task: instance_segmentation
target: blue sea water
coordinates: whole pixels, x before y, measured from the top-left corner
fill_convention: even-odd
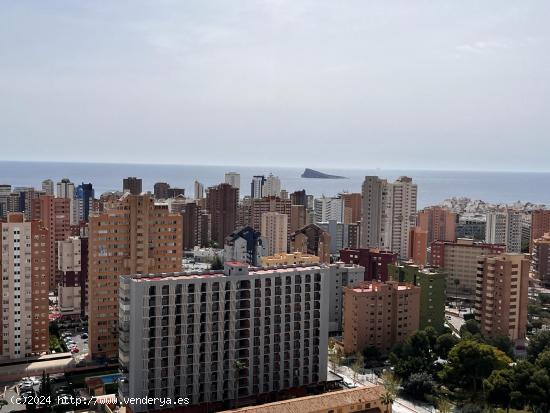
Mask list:
[[[165,181],[173,187],[183,187],[188,195],[193,196],[194,181],[198,180],[207,187],[224,181],[224,173],[232,170],[241,174],[241,196],[250,194],[251,176],[272,173],[280,177],[283,188],[290,192],[304,188],[308,194],[331,196],[343,191],[359,192],[365,175],[376,175],[392,181],[402,175],[410,176],[418,185],[418,208],[439,203],[445,199],[455,196],[482,200],[493,203],[511,203],[517,201],[550,204],[550,173],[518,172],[433,171],[426,170],[344,169],[332,169],[314,168],[327,173],[345,176],[349,179],[328,180],[322,179],[304,179],[300,177],[304,168],[275,167],[172,165],[43,162],[26,162],[0,161],[0,184],[10,184],[14,186],[33,186],[40,188],[42,180],[50,178],[56,182],[63,178],[68,178],[77,184],[84,182],[92,182],[97,196],[106,191],[121,190],[123,177],[134,176],[142,177],[144,190],[152,190],[154,182]]]

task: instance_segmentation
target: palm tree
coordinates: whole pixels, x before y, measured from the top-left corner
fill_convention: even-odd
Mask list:
[[[452,404],[445,398],[441,398],[437,400],[436,405],[437,410],[441,413],[451,413],[452,409]]]
[[[394,395],[393,395],[388,391],[387,391],[381,395],[380,398],[381,403],[386,406],[386,413],[389,413],[389,406],[392,405],[395,399]]]

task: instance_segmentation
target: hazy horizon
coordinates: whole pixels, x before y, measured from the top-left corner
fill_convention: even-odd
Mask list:
[[[545,0],[466,2],[414,0],[391,2],[376,1],[280,0],[224,2],[214,0],[85,2],[32,1],[0,3],[0,157],[12,161],[93,162],[150,164],[306,167],[317,169],[353,169],[547,172],[550,149],[550,27],[550,4]]]

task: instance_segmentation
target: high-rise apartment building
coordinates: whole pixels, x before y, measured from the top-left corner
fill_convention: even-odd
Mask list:
[[[55,196],[55,188],[54,183],[52,179],[47,179],[42,181],[41,188],[45,195],[54,196]]]
[[[518,345],[524,344],[527,328],[528,291],[529,277],[529,259],[523,254],[504,253],[496,256],[488,256],[480,258],[478,265],[475,311],[475,319],[480,322],[482,334],[489,337],[507,336]]]
[[[31,187],[15,187],[12,193],[8,199],[8,212],[23,212],[25,219],[29,220],[33,219],[33,202],[44,194],[40,191],[35,190],[35,188]]]
[[[409,247],[408,256],[409,260],[413,261],[416,265],[423,266],[427,265],[427,244],[428,232],[417,226],[410,229],[409,238]]]
[[[266,179],[263,188],[262,197],[270,197],[272,196],[277,197],[281,197],[281,182],[279,178],[270,173]]]
[[[225,182],[235,188],[240,190],[240,174],[236,172],[228,172],[226,173],[225,174]]]
[[[259,266],[261,257],[268,255],[267,241],[259,232],[248,226],[234,231],[225,239],[224,248],[224,258],[225,262],[232,262],[236,261],[246,263],[252,266]]]
[[[248,225],[252,226],[255,229],[261,231],[262,219],[263,214],[270,212],[274,212],[286,215],[290,217],[291,213],[291,201],[287,199],[282,199],[279,197],[265,197],[260,199],[252,199],[250,205],[249,213],[250,213],[249,221]]]
[[[288,249],[288,215],[275,212],[267,212],[262,214],[261,219],[261,233],[267,242],[267,255],[273,255],[279,253],[286,253]]]
[[[296,205],[292,204],[290,208],[289,229],[289,234],[293,233],[306,225],[306,221],[307,215],[305,207],[302,205]]]
[[[75,189],[75,185],[67,178],[63,178],[61,181],[56,184],[57,188],[56,195],[59,198],[68,198],[70,199],[74,198]]]
[[[77,319],[83,318],[87,313],[88,273],[88,237],[72,236],[63,241],[58,241],[58,270],[62,273],[58,287],[58,301],[60,312],[64,317]]]
[[[486,230],[486,236],[485,241],[490,244],[505,244],[507,252],[520,253],[521,249],[522,229],[521,225],[522,215],[520,211],[509,209],[508,210],[492,212],[487,213]]]
[[[446,285],[446,274],[437,269],[426,267],[420,267],[409,262],[397,265],[390,265],[388,269],[392,280],[412,284],[420,288],[420,319],[419,324],[421,330],[430,327],[440,330],[444,327],[445,317]]]
[[[409,249],[409,230],[416,225],[417,186],[409,177],[402,176],[393,183],[388,182],[375,176],[366,176],[363,184],[362,191],[363,204],[362,209],[362,227],[361,231],[363,247],[388,249],[397,253],[402,259],[407,256]]]
[[[318,266],[252,269],[241,263],[226,263],[224,271],[199,274],[179,273],[121,277],[120,294],[120,341],[119,354],[120,366],[125,375],[119,390],[120,396],[138,398],[149,397],[178,399],[182,394],[189,398],[191,405],[206,405],[213,410],[221,410],[225,404],[238,399],[253,402],[266,394],[287,391],[299,391],[302,387],[325,382],[327,378],[328,318],[328,269]],[[141,412],[161,408],[157,405],[129,404],[130,412]]]
[[[343,292],[344,288],[355,286],[363,282],[364,268],[353,264],[346,264],[342,262],[327,265],[329,272],[329,328],[329,333],[341,333],[343,330]]]
[[[539,239],[544,236],[545,233],[550,233],[550,210],[539,209],[532,211],[531,216],[531,237],[530,250],[532,251],[533,246],[533,242],[535,239]]]
[[[468,239],[459,239],[455,242],[445,241],[436,241],[431,244],[431,265],[442,269],[447,275],[447,296],[454,299],[459,298],[473,303],[475,299],[477,268],[478,258],[482,256],[497,254],[505,252],[505,246],[501,245],[489,244]]]
[[[261,175],[257,175],[259,176],[253,176],[251,183],[251,198],[254,199],[262,198],[264,195],[264,186],[266,181],[265,176]]]
[[[338,197],[327,197],[323,196],[320,198],[315,198],[314,203],[315,223],[326,222],[333,220],[337,222],[343,222],[343,213],[344,209],[343,204],[343,199]]]
[[[38,220],[26,221],[22,213],[9,213],[5,222],[0,222],[0,271],[2,275],[2,280],[0,284],[1,308],[2,319],[0,323],[0,359],[6,360],[17,359],[46,352],[49,348],[48,301],[50,270],[50,238],[47,230]]]
[[[236,229],[238,196],[240,191],[228,184],[223,183],[216,186],[209,187],[207,192],[206,203],[206,208],[211,218],[211,240],[216,242],[220,247],[224,245],[225,238],[229,235]]]
[[[409,241],[410,229],[415,226],[417,209],[417,185],[408,177],[402,176],[395,181],[392,185],[393,193],[392,197],[393,201],[392,216],[392,241],[390,249],[395,252],[402,258],[407,257],[409,249]]]
[[[447,241],[456,241],[456,232],[457,214],[443,207],[437,206],[432,206],[422,210],[417,213],[416,226],[427,232],[427,242],[426,247],[430,245],[434,241],[440,240]]]
[[[204,197],[204,185],[201,183],[197,181],[195,181],[194,184],[194,199],[196,200],[203,199]]]
[[[361,219],[362,197],[361,193],[351,193],[345,192],[339,194],[343,202],[343,222],[347,224],[359,222]]]
[[[126,274],[141,274],[171,272],[181,270],[182,260],[182,215],[169,213],[167,205],[156,205],[149,195],[133,195],[126,193],[121,199],[106,206],[103,212],[94,214],[90,217],[89,230],[89,269],[88,273],[89,283],[88,301],[89,327],[89,350],[92,358],[112,358],[118,356],[118,298],[119,276]]]
[[[197,246],[206,246],[211,239],[210,226],[210,215],[195,202],[186,202],[178,209],[183,218],[183,237],[182,244],[184,250],[191,250]]]
[[[315,224],[310,224],[291,234],[290,238],[291,244],[290,250],[293,252],[300,252],[318,256],[320,259],[321,263],[330,263],[330,235]]]
[[[468,238],[472,239],[476,241],[485,241],[486,233],[486,215],[482,214],[461,214],[459,218],[456,227],[456,238]]]
[[[545,233],[543,236],[537,239],[533,240],[533,250],[532,266],[534,278],[540,281],[544,288],[550,288],[550,233]]]
[[[308,208],[308,204],[307,197],[305,189],[301,189],[303,190],[296,191],[290,194],[290,197],[292,205],[302,205],[306,209]]]
[[[170,186],[168,183],[164,182],[158,182],[154,184],[153,188],[154,198],[158,200],[164,199],[168,199],[169,197],[169,192]]]
[[[132,195],[140,195],[142,192],[142,179],[135,177],[129,177],[123,179],[123,192],[128,192]]]
[[[48,230],[50,254],[49,265],[50,263],[50,273],[49,287],[50,291],[55,291],[61,279],[61,272],[58,268],[58,241],[65,241],[71,234],[71,199],[67,198],[56,198],[44,195],[39,198],[34,200],[32,206],[32,218],[42,221],[43,226]]]
[[[372,280],[384,282],[388,280],[388,265],[397,263],[397,256],[394,252],[377,249],[354,248],[340,250],[340,260],[349,264],[357,264],[364,268],[364,281],[370,281]]]
[[[10,197],[11,191],[11,185],[5,184],[0,184],[0,219],[6,217],[8,213],[8,198]],[[15,212],[17,211],[12,211]]]
[[[364,350],[369,347],[375,347],[383,353],[388,353],[394,346],[419,329],[420,299],[420,288],[408,283],[401,283],[390,281],[383,283],[373,281],[344,289],[344,303],[343,334],[344,348],[345,354],[353,354]]]

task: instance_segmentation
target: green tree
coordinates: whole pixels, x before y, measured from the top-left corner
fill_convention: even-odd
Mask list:
[[[513,390],[513,378],[514,372],[510,369],[503,369],[501,370],[494,370],[488,378],[484,380],[484,387],[486,394],[486,400],[491,406],[504,408],[508,411],[510,407],[511,398],[511,394]]]
[[[391,394],[392,393],[386,391],[380,396],[380,400],[382,404],[386,407],[386,413],[389,413],[389,406],[392,405],[395,399],[395,396]]]
[[[404,382],[403,389],[405,393],[418,400],[427,400],[427,396],[434,394],[435,392],[436,385],[431,375],[425,372],[419,373],[414,373]]]
[[[408,379],[411,374],[421,372],[427,372],[431,371],[435,360],[435,353],[432,352],[432,348],[430,344],[430,336],[424,331],[418,331],[404,340],[403,343],[397,345],[390,354],[390,360],[394,366],[396,375],[404,380]]]
[[[531,362],[533,362],[537,359],[538,355],[546,349],[550,348],[550,331],[543,331],[531,337],[527,351],[528,357]]]
[[[338,367],[339,367],[343,357],[343,353],[340,346],[339,345],[335,345],[333,344],[329,349],[329,361],[331,368],[331,370],[336,371]]]
[[[443,359],[447,359],[449,351],[459,342],[459,339],[451,333],[447,333],[440,335],[437,339],[435,347],[435,352],[439,357]]]
[[[441,378],[472,390],[475,395],[482,380],[490,376],[493,371],[505,368],[511,363],[511,360],[506,354],[494,347],[489,345],[471,340],[462,340],[452,348],[448,355],[448,361],[441,373]]]
[[[513,344],[510,338],[506,336],[499,336],[495,337],[486,339],[487,343],[497,348],[507,354],[510,358],[514,359],[514,353]]]
[[[211,263],[211,269],[214,270],[220,270],[224,269],[224,265],[221,259],[218,255],[215,255]]]
[[[460,331],[460,335],[462,338],[471,339],[473,335],[474,336],[479,336],[481,335],[481,331],[480,324],[475,320],[472,319],[467,321],[461,326]]]
[[[382,356],[382,355],[379,349],[373,346],[369,346],[363,350],[363,355],[366,362],[369,363],[375,361],[379,361]]]

